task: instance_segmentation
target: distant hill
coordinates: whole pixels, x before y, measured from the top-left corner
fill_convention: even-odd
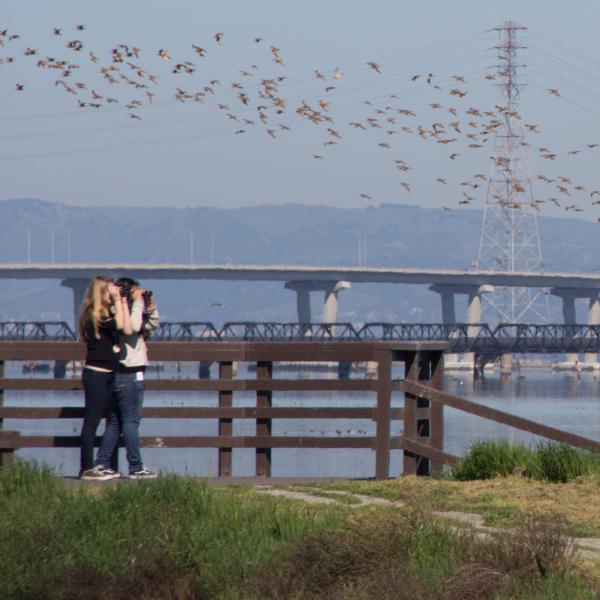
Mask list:
[[[342,209],[319,205],[264,205],[227,210],[209,207],[185,208],[87,208],[33,199],[14,199],[0,202],[0,221],[3,225],[0,241],[0,262],[40,262],[109,262],[287,264],[356,265],[359,260],[359,238],[366,240],[362,260],[371,266],[469,268],[477,256],[483,212],[476,210],[446,211],[407,205],[383,205],[361,209]],[[229,320],[295,320],[295,296],[278,283],[175,282],[171,283],[147,282],[155,289],[163,313],[168,319]],[[363,285],[341,293],[339,320],[440,321],[439,298],[423,286]],[[539,225],[546,271],[593,271],[600,268],[600,225],[577,219],[539,217]],[[2,282],[0,290],[0,318],[72,318],[71,292],[49,281],[18,282]],[[313,319],[320,319],[320,299],[313,293]],[[221,302],[226,308],[210,307],[211,302]],[[460,302],[456,308],[460,319],[462,310]]]

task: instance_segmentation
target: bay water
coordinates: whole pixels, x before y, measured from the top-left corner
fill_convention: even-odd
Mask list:
[[[529,369],[505,377],[490,371],[483,380],[474,381],[470,372],[446,372],[444,391],[538,422],[600,441],[600,381],[598,373],[558,373],[542,369]],[[367,449],[272,449],[272,475],[276,477],[339,477],[358,478],[373,477],[375,469],[375,453]],[[530,434],[450,408],[444,408],[444,451],[461,455],[473,440],[504,439],[529,443],[539,439]],[[151,470],[205,477],[217,476],[218,461],[216,449],[143,448],[144,461]],[[282,419],[273,421],[272,435],[315,436],[356,436],[375,435],[375,423],[369,420],[341,419]],[[366,392],[273,392],[273,407],[359,407],[375,405],[375,394]],[[164,436],[218,435],[217,419],[147,419],[141,423],[141,436]],[[4,406],[83,406],[83,392],[51,392],[7,391],[4,395]],[[82,420],[30,420],[4,419],[4,429],[20,431],[24,435],[78,435]],[[48,464],[59,474],[76,476],[79,466],[79,449],[25,449],[18,451],[19,456]],[[145,392],[144,406],[218,406],[217,392]],[[250,476],[254,474],[254,449],[233,449],[233,476]],[[174,378],[197,378],[197,363],[166,365],[165,370],[149,373],[147,377]],[[316,378],[337,377],[336,373],[310,372],[280,372],[276,369],[275,378]],[[253,420],[233,420],[234,435],[254,435],[255,427]],[[234,406],[255,406],[255,392],[234,392]],[[402,451],[391,452],[390,476],[402,473]],[[6,377],[21,377],[21,363],[8,363]],[[255,374],[247,371],[247,365],[240,365],[236,377],[253,378]],[[394,393],[392,401],[394,407],[403,407],[403,393]],[[398,435],[402,430],[402,421],[393,421],[391,434]],[[126,471],[125,453],[121,449],[120,470]],[[392,376],[402,378],[403,372],[397,371]],[[354,373],[352,377],[364,377],[364,373]]]

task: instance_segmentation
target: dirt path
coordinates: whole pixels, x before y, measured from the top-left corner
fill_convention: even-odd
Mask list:
[[[329,490],[325,491],[315,489],[315,495],[308,491],[295,491],[272,487],[267,485],[258,485],[253,488],[259,493],[317,504],[330,504],[352,509],[362,508],[376,505],[400,508],[407,505],[402,502],[353,493]],[[469,526],[482,534],[488,534],[507,531],[508,530],[486,526],[482,514],[454,511],[434,511],[433,514],[440,519]],[[587,559],[600,560],[600,538],[573,538],[574,543],[578,550],[580,556]],[[342,502],[342,498],[351,498],[352,502]]]

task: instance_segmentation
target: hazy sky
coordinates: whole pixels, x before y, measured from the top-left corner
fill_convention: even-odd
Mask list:
[[[234,207],[264,203],[322,203],[342,207],[362,206],[366,203],[397,202],[458,209],[465,188],[459,184],[479,173],[489,174],[493,135],[478,149],[468,149],[468,108],[490,110],[500,101],[499,92],[485,76],[494,73],[496,34],[487,31],[511,19],[530,28],[522,37],[523,80],[529,84],[521,96],[523,123],[539,125],[540,134],[529,132],[531,173],[539,199],[558,195],[554,185],[534,180],[537,174],[568,177],[586,189],[565,197],[561,210],[544,203],[543,214],[564,214],[564,206],[572,202],[587,208],[580,216],[595,219],[600,210],[591,205],[590,191],[600,188],[597,172],[600,150],[586,148],[585,144],[600,143],[600,42],[597,35],[600,4],[588,1],[468,1],[374,2],[336,0],[207,2],[172,0],[108,0],[91,2],[79,0],[3,0],[0,28],[21,36],[1,46],[0,179],[3,183],[0,198],[36,197],[79,205],[140,206],[176,205]],[[449,140],[454,134],[448,108],[457,108],[460,124],[459,142],[446,145],[417,136],[417,126],[443,122]],[[121,44],[142,49],[139,56],[125,57],[118,70],[107,72],[120,82],[111,85],[98,69],[111,66],[111,50]],[[260,80],[283,77],[273,95],[286,103],[279,115],[271,99],[259,98]],[[68,60],[80,66],[64,78],[59,69],[38,68],[36,62],[47,57]],[[295,112],[303,101],[333,121],[313,124]],[[483,205],[485,186],[469,191],[475,207]],[[538,146],[559,154],[555,161],[540,158]],[[463,99],[448,94],[453,87],[469,92]],[[83,42],[80,52],[67,48],[68,42]],[[192,43],[207,50],[203,58],[194,51]],[[169,61],[158,57],[159,48],[168,51]],[[402,115],[397,108],[412,110],[417,117]],[[381,128],[368,126],[368,118],[377,119]],[[213,38],[216,31],[224,34],[220,44]],[[158,76],[156,85],[148,79],[148,72]],[[182,64],[179,75],[171,73],[176,64]],[[560,98],[549,93],[548,88],[559,89]],[[377,62],[381,74],[366,65]],[[143,106],[125,107],[134,99]],[[176,100],[177,87],[186,100]],[[452,76],[465,76],[465,85]],[[28,47],[38,52],[26,57]],[[315,77],[315,68],[327,79]],[[367,130],[350,126],[360,122]]]

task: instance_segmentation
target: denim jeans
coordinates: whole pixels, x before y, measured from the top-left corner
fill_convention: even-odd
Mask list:
[[[122,373],[116,372],[114,382],[114,409],[109,418],[105,432],[98,453],[96,464],[108,467],[111,463],[111,456],[121,434],[123,436],[130,473],[141,469],[143,465],[140,448],[139,431],[144,385],[143,381],[136,381],[136,373]]]
[[[91,469],[94,465],[93,457],[96,431],[102,418],[107,417],[113,410],[114,399],[113,394],[113,389],[115,376],[115,372],[102,372],[84,368],[82,372],[82,381],[84,389],[85,406],[81,437],[81,454],[80,465],[82,470]]]

